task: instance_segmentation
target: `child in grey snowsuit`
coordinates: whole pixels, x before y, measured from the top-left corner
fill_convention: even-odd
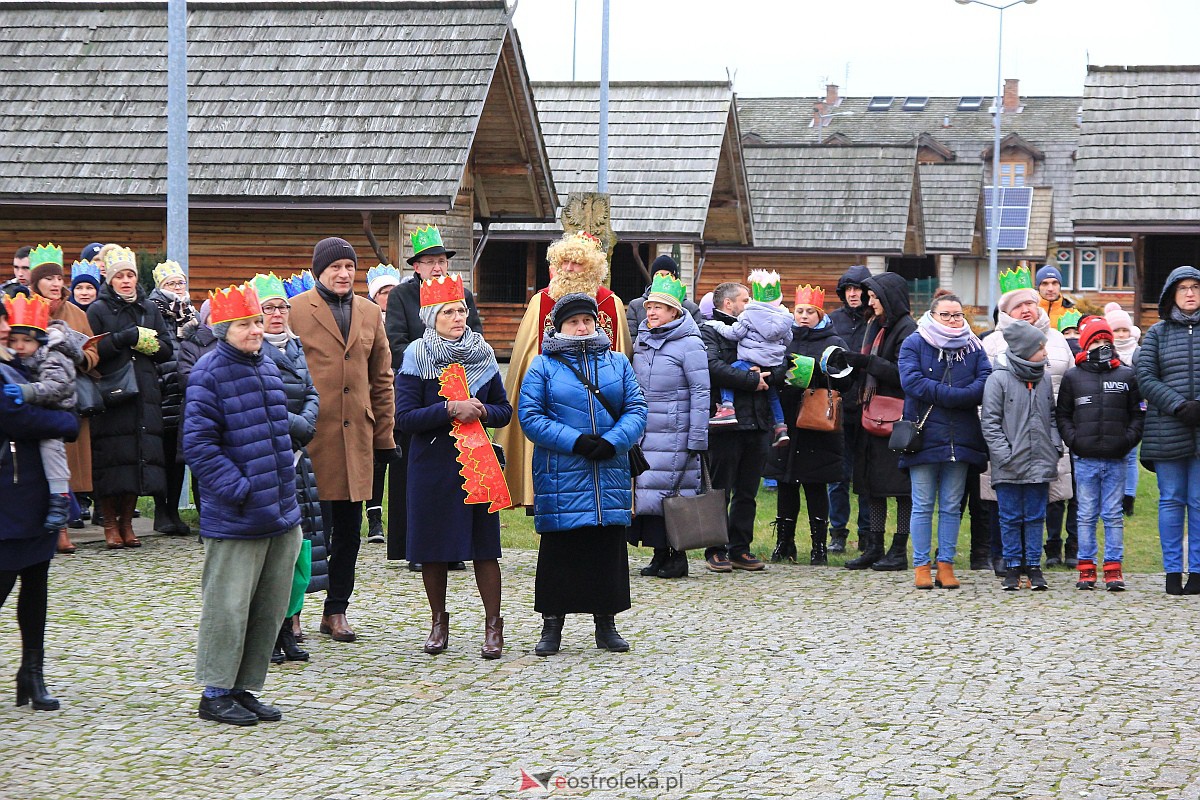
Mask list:
[[[741,369],[759,368],[764,371],[775,369],[784,364],[792,337],[793,318],[791,312],[778,301],[750,300],[733,326],[713,319],[703,323],[714,328],[725,340],[738,341],[738,359],[731,366]],[[768,391],[775,424],[773,446],[784,446],[790,441],[778,392],[773,386]],[[710,426],[737,425],[733,404],[733,390],[727,387],[720,390],[721,400],[716,412],[710,421]]]

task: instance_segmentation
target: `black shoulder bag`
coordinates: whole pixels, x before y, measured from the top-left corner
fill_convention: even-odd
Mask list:
[[[587,389],[604,408],[615,421],[619,419],[621,415],[613,408],[603,396],[598,388],[579,370],[566,359],[556,355],[549,355],[549,357],[567,366]],[[630,472],[634,478],[648,470],[650,466],[639,444],[635,443],[628,452]]]

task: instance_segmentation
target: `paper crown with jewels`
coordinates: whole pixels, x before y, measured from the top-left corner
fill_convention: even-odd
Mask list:
[[[451,259],[457,252],[445,248],[440,231],[435,225],[428,225],[412,232],[410,238],[414,255],[406,260],[410,265],[424,255],[433,255],[444,254]]]
[[[652,301],[665,302],[669,305],[681,307],[686,297],[686,289],[683,283],[669,271],[661,270],[653,276],[650,292],[646,299]]]
[[[457,275],[448,275],[425,281],[420,286],[420,304],[422,308],[445,303],[463,301],[465,298],[464,287],[461,277]]]
[[[210,292],[210,324],[214,325],[262,315],[261,304],[255,289],[250,284],[243,284],[214,292]]]
[[[791,365],[787,370],[785,376],[786,383],[794,388],[805,389],[810,385],[816,364],[816,360],[811,357],[799,354],[790,354]]]
[[[752,299],[762,302],[774,302],[782,299],[782,288],[779,274],[775,271],[756,269],[750,272],[748,278],[751,285],[751,291]]]
[[[281,299],[286,301],[289,296],[282,280],[272,272],[268,274],[256,274],[249,284],[255,291],[260,305],[271,299]]]
[[[104,269],[106,277],[111,277],[119,267],[129,268],[137,271],[136,255],[133,250],[122,247],[115,247],[105,254],[104,259]]]
[[[155,286],[160,286],[164,281],[177,276],[182,277],[186,279],[186,275],[182,267],[179,263],[172,260],[166,260],[156,265],[152,272],[152,276]]]
[[[999,273],[998,280],[1001,294],[1005,294],[1011,291],[1023,289],[1034,289],[1031,272],[1025,265]]]
[[[29,260],[31,268],[35,268],[40,265],[48,263],[63,266],[63,253],[62,248],[48,242],[46,245],[39,245],[29,252]]]
[[[825,292],[821,287],[805,285],[797,288],[795,295],[795,303],[797,306],[802,305],[812,306],[822,310],[824,309],[825,297]]]
[[[76,280],[82,277],[90,278],[99,283],[102,276],[99,268],[94,262],[88,261],[76,261],[72,263],[71,272],[72,283]]]
[[[14,297],[4,296],[3,301],[7,310],[9,326],[29,328],[47,332],[50,320],[50,306],[48,301],[40,295],[33,295],[19,294]]]
[[[1083,315],[1076,309],[1069,309],[1063,313],[1056,324],[1056,328],[1060,333],[1071,328],[1078,328]]]
[[[285,291],[289,299],[301,293],[309,290],[315,288],[315,281],[310,270],[305,270],[301,272],[293,274],[290,278],[283,282]]]

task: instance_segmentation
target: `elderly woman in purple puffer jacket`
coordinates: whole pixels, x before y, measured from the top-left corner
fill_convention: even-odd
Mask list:
[[[700,453],[707,450],[710,391],[707,355],[696,321],[684,310],[685,286],[671,274],[657,273],[644,303],[646,318],[639,324],[632,362],[635,374],[647,402],[648,420],[641,446],[651,468],[636,478],[635,516],[629,532],[629,543],[654,548],[652,562],[640,571],[642,575],[676,579],[688,575],[686,553],[669,548],[662,499],[671,494],[695,495],[700,485]]]

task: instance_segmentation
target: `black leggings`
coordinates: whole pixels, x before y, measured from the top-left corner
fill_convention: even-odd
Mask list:
[[[871,497],[870,502],[870,521],[872,533],[886,533],[887,511],[887,498],[879,498]],[[896,534],[908,536],[910,529],[910,521],[912,505],[911,496],[896,496],[897,509]]]
[[[8,570],[0,571],[0,606],[1,608],[20,577],[21,585],[18,597],[16,614],[24,649],[40,650],[44,649],[44,637],[47,617],[49,560],[17,570]]]
[[[816,523],[826,523],[829,516],[829,500],[827,483],[788,483],[780,481],[777,486],[777,516],[783,519],[797,520],[800,512],[800,488],[803,487],[810,526]]]

